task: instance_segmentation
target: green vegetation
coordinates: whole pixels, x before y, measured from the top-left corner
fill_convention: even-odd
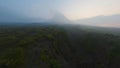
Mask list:
[[[7,49],[5,52],[1,53],[0,58],[0,63],[2,67],[3,65],[3,68],[5,67],[6,68],[6,67],[11,68],[19,68],[19,67],[24,65],[25,61],[24,62],[25,58],[24,49],[19,47],[15,48]]]
[[[72,26],[58,26],[54,25],[48,26],[38,26],[32,25],[34,26],[17,26],[19,27],[13,26],[4,26],[0,27],[0,68],[119,68],[120,66],[120,36],[118,35],[111,34],[106,32],[98,32],[82,29]]]

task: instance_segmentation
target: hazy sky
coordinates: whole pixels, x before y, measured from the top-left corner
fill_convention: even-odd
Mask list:
[[[8,9],[7,10],[12,12],[18,14],[28,17],[37,18],[51,18],[54,14],[55,12],[59,12],[65,15],[68,19],[73,20],[81,19],[86,18],[102,15],[107,15],[120,14],[120,0],[0,0],[0,10],[4,9]]]

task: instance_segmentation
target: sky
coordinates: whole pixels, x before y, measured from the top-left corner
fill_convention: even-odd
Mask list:
[[[26,16],[31,17],[40,18],[38,17],[45,18],[51,18],[54,14],[55,11],[60,12],[65,15],[68,19],[73,20],[81,19],[86,18],[88,18],[100,15],[105,15],[120,14],[120,0],[0,0],[0,7],[8,9],[11,11],[15,12],[16,13],[22,14]]]
[[[78,24],[88,25],[97,26],[114,27],[120,27],[120,0],[0,0],[0,22],[33,22],[52,22],[68,22]]]

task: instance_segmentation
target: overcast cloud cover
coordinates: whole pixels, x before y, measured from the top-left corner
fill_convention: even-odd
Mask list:
[[[17,20],[22,21],[20,20],[29,21],[39,21],[45,19],[51,19],[55,17],[57,13],[63,14],[64,19],[65,17],[72,21],[84,19],[84,20],[88,18],[92,18],[92,19],[96,17],[97,16],[102,16],[100,15],[107,16],[111,16],[118,15],[116,16],[120,19],[119,15],[120,13],[120,0],[0,0],[0,19],[1,23],[3,21],[19,21]],[[117,18],[117,23],[118,24],[112,22],[111,24],[117,25],[117,24],[119,25],[120,25],[119,21]],[[108,26],[105,22],[103,25],[107,25]],[[97,24],[96,22],[95,24]],[[116,26],[118,27],[120,26]]]

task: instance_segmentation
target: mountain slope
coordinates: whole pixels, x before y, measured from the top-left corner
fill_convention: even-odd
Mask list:
[[[88,25],[97,26],[101,26],[114,27],[120,27],[120,15],[118,13],[117,15],[105,16],[98,16],[91,18],[78,20],[76,22],[81,24]]]
[[[66,23],[70,23],[71,21],[66,18],[62,13],[56,12],[52,18],[47,21],[49,22],[53,22],[61,24]]]

